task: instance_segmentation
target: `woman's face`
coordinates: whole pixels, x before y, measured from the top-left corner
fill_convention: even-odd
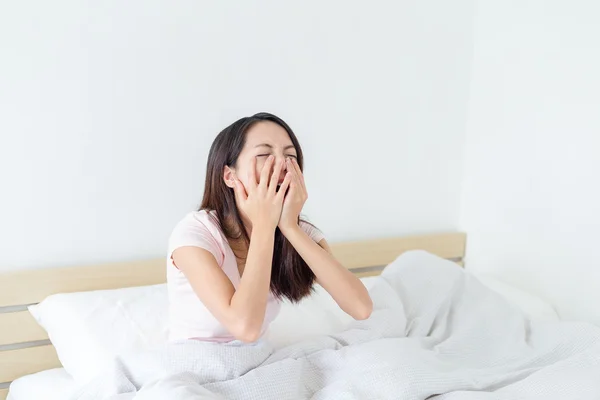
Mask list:
[[[284,162],[287,157],[297,158],[297,153],[288,134],[284,128],[273,122],[267,121],[260,121],[252,126],[246,133],[246,139],[244,147],[241,152],[234,168],[225,167],[224,178],[227,185],[231,188],[231,172],[233,171],[246,188],[248,187],[249,177],[249,171],[251,167],[251,159],[256,158],[256,181],[259,181],[262,169],[269,155],[275,156],[274,165],[278,162]],[[286,172],[285,162],[279,178],[279,184],[283,181]],[[269,177],[273,174],[271,170]]]

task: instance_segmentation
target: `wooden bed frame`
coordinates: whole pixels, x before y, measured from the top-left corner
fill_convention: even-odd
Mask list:
[[[19,271],[0,274],[0,400],[4,400],[8,392],[8,383],[22,376],[61,366],[53,346],[48,340],[47,334],[35,321],[26,309],[26,305],[38,303],[51,294],[140,286],[164,283],[166,279],[164,258],[142,261],[115,263],[93,266],[44,269]],[[461,264],[465,253],[466,235],[462,233],[436,234],[391,238],[363,241],[336,243],[331,245],[333,253],[340,262],[360,277],[379,275],[383,267],[405,251],[421,249]]]

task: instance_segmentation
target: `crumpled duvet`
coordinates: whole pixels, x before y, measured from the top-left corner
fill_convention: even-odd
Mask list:
[[[368,320],[354,322],[339,334],[320,337],[275,350],[269,343],[243,344],[216,344],[190,340],[168,344],[151,351],[121,355],[106,371],[79,390],[72,400],[119,399],[278,399],[435,399],[439,400],[500,399],[600,399],[600,328],[587,323],[530,321],[517,309],[455,264],[422,251],[411,251],[403,254],[385,269],[380,280],[370,290],[374,303],[374,311]]]

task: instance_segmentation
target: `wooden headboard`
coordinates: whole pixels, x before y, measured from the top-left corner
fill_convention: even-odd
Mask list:
[[[53,346],[48,340],[47,334],[35,321],[26,309],[27,305],[38,303],[51,294],[140,286],[164,283],[166,279],[166,260],[162,258],[142,261],[113,263],[93,266],[71,267],[18,271],[0,274],[0,400],[4,400],[8,391],[8,384],[21,376],[61,366]],[[465,253],[466,235],[462,233],[444,233],[440,234],[401,237],[372,240],[335,243],[331,245],[333,253],[340,262],[360,277],[379,275],[384,266],[388,264],[405,251],[421,249],[461,264]]]

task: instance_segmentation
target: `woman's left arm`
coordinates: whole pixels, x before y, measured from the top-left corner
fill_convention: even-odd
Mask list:
[[[315,274],[317,282],[330,294],[342,310],[357,320],[368,319],[372,311],[373,305],[368,292],[362,282],[352,273],[335,259],[325,239],[321,240],[318,244],[297,224],[281,231]]]
[[[308,196],[301,170],[295,159],[293,160],[287,159],[286,169],[292,173],[292,180],[285,198],[281,217],[278,225],[282,233],[288,240],[315,274],[317,282],[330,294],[343,311],[356,319],[367,319],[372,312],[373,304],[368,292],[362,282],[347,269],[338,262],[331,253],[330,247],[324,239],[317,244],[298,224],[298,216]]]

